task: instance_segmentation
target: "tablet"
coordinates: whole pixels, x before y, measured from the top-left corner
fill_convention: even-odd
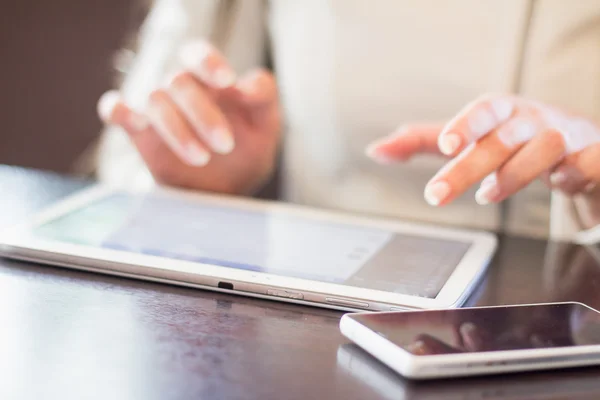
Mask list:
[[[0,235],[0,254],[13,258],[103,273],[345,310],[364,310],[383,311],[413,309],[449,308],[460,306],[472,291],[493,256],[497,243],[492,233],[438,227],[356,216],[281,203],[161,188],[145,191],[117,189],[98,185],[79,192],[46,210],[32,220]]]

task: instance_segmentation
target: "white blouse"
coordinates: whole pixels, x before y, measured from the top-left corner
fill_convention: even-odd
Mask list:
[[[452,204],[441,208],[430,207],[423,199],[424,185],[446,161],[436,156],[420,156],[406,163],[390,166],[377,165],[363,154],[368,143],[389,133],[404,122],[447,121],[466,103],[486,92],[513,92],[600,115],[600,74],[592,75],[594,69],[582,62],[583,57],[600,68],[600,49],[590,56],[589,49],[565,44],[564,36],[571,31],[571,42],[580,43],[598,30],[572,32],[573,26],[588,20],[591,12],[600,15],[600,0],[585,1],[587,9],[574,13],[566,1],[486,0],[383,0],[375,2],[360,0],[246,0],[241,1],[158,0],[141,33],[142,45],[122,90],[133,106],[142,108],[150,91],[170,72],[178,67],[175,53],[184,40],[214,35],[220,28],[215,16],[219,7],[226,7],[233,24],[225,43],[219,43],[239,73],[264,62],[265,49],[271,50],[285,116],[283,177],[285,199],[300,204],[435,223],[487,229],[504,229],[512,233],[534,236],[549,236],[551,214],[553,235],[569,239],[578,229],[570,201],[554,194],[552,214],[550,192],[539,180],[501,205],[478,206],[474,199],[475,187]],[[152,184],[150,176],[122,131],[109,128],[100,147],[98,168],[101,179]],[[572,74],[585,74],[596,86],[572,79]]]

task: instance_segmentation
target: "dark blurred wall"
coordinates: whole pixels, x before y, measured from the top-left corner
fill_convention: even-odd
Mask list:
[[[98,135],[101,125],[96,116],[96,101],[99,95],[113,84],[112,59],[115,53],[125,42],[125,38],[134,31],[141,17],[142,7],[133,0],[0,0],[0,121],[2,125],[0,132],[0,164],[12,164],[67,172],[77,157]]]

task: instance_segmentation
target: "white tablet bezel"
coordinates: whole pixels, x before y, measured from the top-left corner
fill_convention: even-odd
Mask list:
[[[429,309],[459,306],[477,282],[493,255],[497,246],[496,236],[491,233],[438,227],[348,215],[338,212],[319,210],[283,203],[162,188],[153,189],[170,196],[196,199],[222,206],[230,206],[245,210],[280,213],[323,221],[348,223],[388,230],[394,232],[425,235],[431,237],[470,241],[472,245],[437,296],[432,299],[381,291],[236,269],[207,264],[189,262],[141,254],[129,253],[37,238],[29,233],[34,227],[123,189],[100,185],[96,185],[71,196],[41,212],[31,220],[0,235],[0,252],[6,256],[107,273],[183,284],[202,285],[211,288],[219,281],[235,282],[238,290],[268,295],[264,288],[280,288],[303,293],[306,300],[326,303],[322,295],[368,303],[368,310],[389,310],[393,306],[411,309]],[[364,308],[351,306],[341,308],[353,310]],[[130,192],[137,192],[136,188],[126,190]]]
[[[340,321],[340,331],[346,337],[392,369],[407,378],[419,380],[498,374],[600,365],[600,345],[585,345],[574,347],[539,349],[450,354],[426,356],[416,356],[403,349],[355,319],[356,314],[345,314]],[[598,313],[598,311],[584,304],[577,302],[547,303],[504,306],[471,307],[463,309],[541,306],[564,304],[578,304]],[[413,312],[430,312],[435,310],[425,310]]]

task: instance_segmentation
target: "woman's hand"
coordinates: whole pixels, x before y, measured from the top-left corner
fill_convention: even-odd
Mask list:
[[[539,177],[543,178],[549,186],[571,195],[582,193],[598,202],[600,198],[598,187],[600,182],[600,127],[591,121],[553,107],[517,97],[498,95],[481,98],[468,105],[454,119],[444,126],[434,125],[406,126],[398,133],[375,143],[368,148],[368,155],[385,162],[405,160],[420,152],[440,153],[453,159],[433,177],[425,187],[425,199],[432,205],[444,205],[454,200],[473,185],[482,182],[475,199],[481,204],[500,202],[523,188]]]
[[[279,104],[275,80],[269,72],[262,70],[253,71],[238,79],[224,57],[207,42],[193,42],[184,47],[181,52],[181,61],[185,69],[176,74],[162,87],[156,88],[150,96],[146,110],[137,112],[128,107],[117,92],[111,91],[101,97],[98,107],[99,115],[106,123],[118,125],[126,131],[153,175],[160,183],[193,189],[234,194],[248,194],[258,189],[268,178],[273,170],[281,129]]]

